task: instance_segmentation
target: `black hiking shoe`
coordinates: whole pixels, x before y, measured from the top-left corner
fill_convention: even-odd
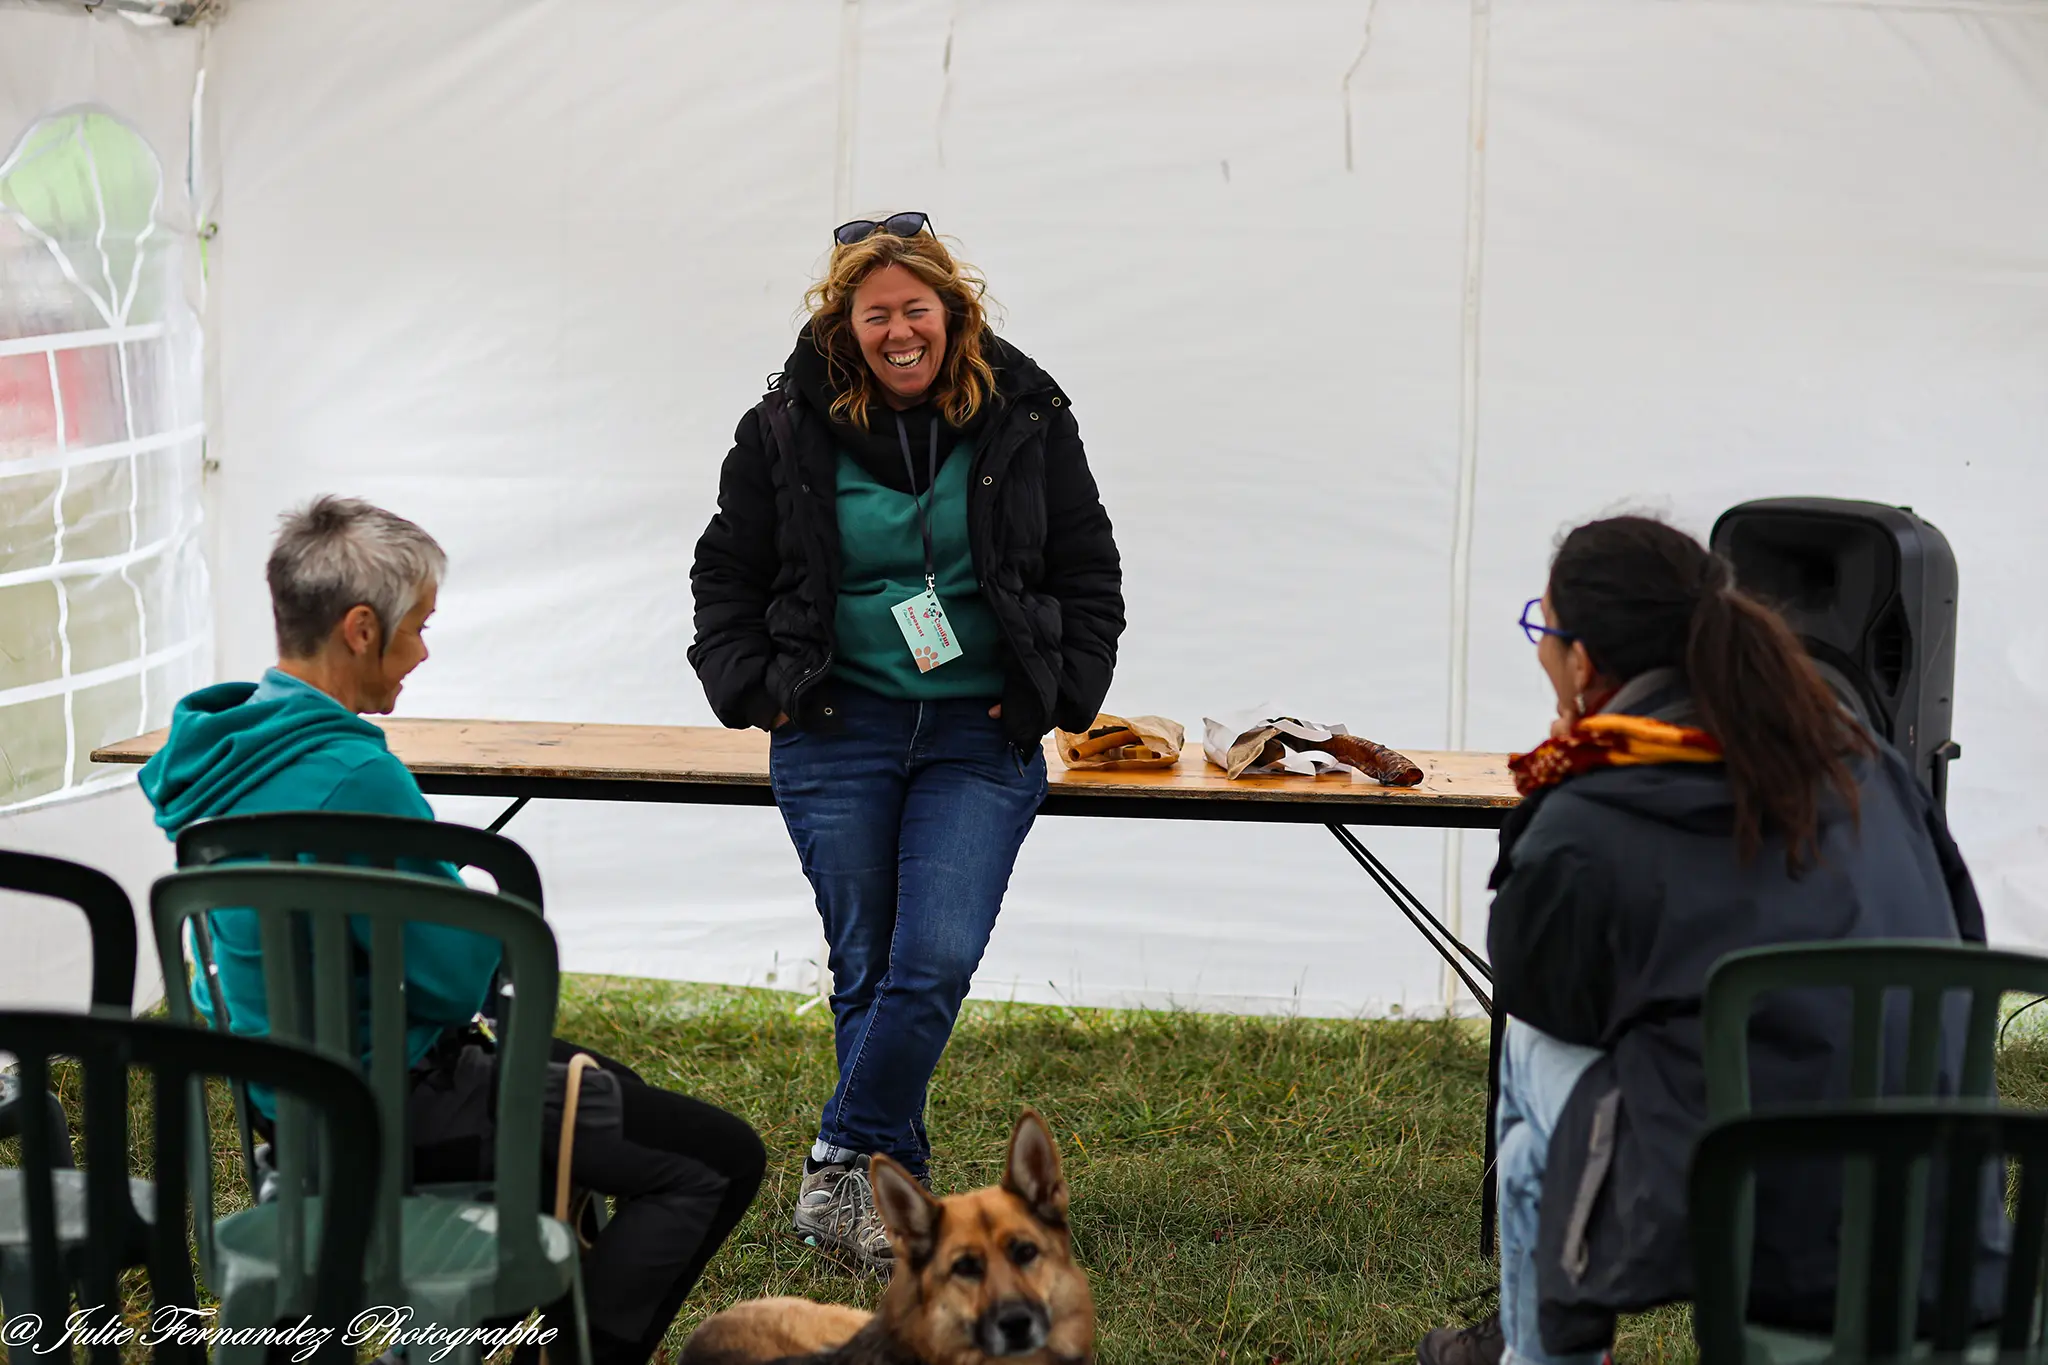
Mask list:
[[[1416,1347],[1417,1365],[1499,1365],[1503,1358],[1505,1346],[1498,1312],[1463,1328],[1440,1328],[1429,1333]]]

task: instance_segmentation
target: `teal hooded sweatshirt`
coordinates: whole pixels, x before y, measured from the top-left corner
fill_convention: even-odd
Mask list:
[[[222,683],[196,691],[177,703],[164,747],[140,770],[140,785],[156,810],[155,821],[171,839],[195,820],[234,814],[320,810],[434,818],[412,775],[389,751],[382,731],[315,687],[273,668],[257,683]],[[413,924],[405,932],[409,1064],[419,1062],[447,1029],[468,1024],[484,1002],[502,952],[496,940],[445,926]],[[233,1033],[260,1035],[269,1032],[258,918],[252,910],[224,909],[209,913],[222,992]],[[193,1002],[212,1021],[214,1008],[202,981],[194,978]],[[351,929],[366,951],[371,943],[368,921],[355,919]],[[360,981],[366,1063],[368,1032],[366,974]],[[455,877],[452,867],[428,864],[409,870]],[[267,1091],[256,1096],[260,1108],[272,1113]]]

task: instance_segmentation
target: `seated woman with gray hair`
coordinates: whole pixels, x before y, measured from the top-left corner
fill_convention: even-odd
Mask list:
[[[179,701],[164,748],[142,769],[141,786],[170,838],[197,819],[258,812],[333,811],[434,818],[414,779],[363,713],[390,713],[409,674],[429,656],[423,636],[447,565],[441,547],[416,524],[359,500],[328,497],[287,515],[267,567],[280,659],[258,682],[216,683]],[[624,1109],[619,1131],[578,1135],[571,1172],[577,1186],[619,1197],[618,1211],[587,1257],[584,1275],[593,1354],[608,1365],[637,1365],[651,1357],[691,1287],[751,1203],[765,1166],[765,1149],[745,1121],[705,1103],[648,1085],[621,1063],[590,1053],[617,1081]],[[444,1085],[487,997],[501,954],[496,940],[448,927],[417,923],[406,928],[405,971],[414,1088]],[[221,992],[234,1032],[260,1035],[269,1031],[257,919],[251,910],[211,913]],[[479,1179],[488,1147],[481,1135],[441,1134],[433,1146],[415,1146],[412,1170],[422,1182]],[[194,980],[194,1003],[212,1019],[210,994]],[[555,1040],[555,1061],[591,1050]]]

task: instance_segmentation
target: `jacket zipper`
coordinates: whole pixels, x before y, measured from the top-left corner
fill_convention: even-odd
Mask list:
[[[835,659],[835,649],[828,648],[823,661],[803,676],[791,690],[789,713],[792,721],[797,720],[804,694],[828,672]],[[802,472],[792,428],[786,410],[771,413],[771,431],[793,465],[797,466],[797,479],[801,486]]]
[[[1008,645],[1019,664],[1034,683],[1049,683],[1052,696],[1051,706],[1056,707],[1058,700],[1058,681],[1048,676],[1041,680],[1042,665],[1035,655],[1022,648],[1007,623],[1002,624]],[[970,467],[970,489],[978,486],[974,477],[984,466],[982,451],[978,450],[976,460]],[[977,563],[977,583],[984,595],[988,592],[986,577],[981,565]],[[994,491],[992,485],[985,504],[992,537],[993,517],[992,502]],[[1028,756],[1028,749],[1012,743],[1011,747],[1021,757]],[[1020,447],[1028,436],[1020,436],[1014,443]],[[970,535],[970,551],[974,548]],[[1014,457],[1014,449],[1009,453]]]

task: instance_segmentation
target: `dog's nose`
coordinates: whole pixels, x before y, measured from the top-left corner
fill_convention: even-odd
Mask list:
[[[1030,1354],[1044,1345],[1049,1331],[1049,1316],[1043,1304],[1019,1299],[998,1304],[984,1314],[981,1321],[982,1350],[990,1356],[1012,1356]]]

